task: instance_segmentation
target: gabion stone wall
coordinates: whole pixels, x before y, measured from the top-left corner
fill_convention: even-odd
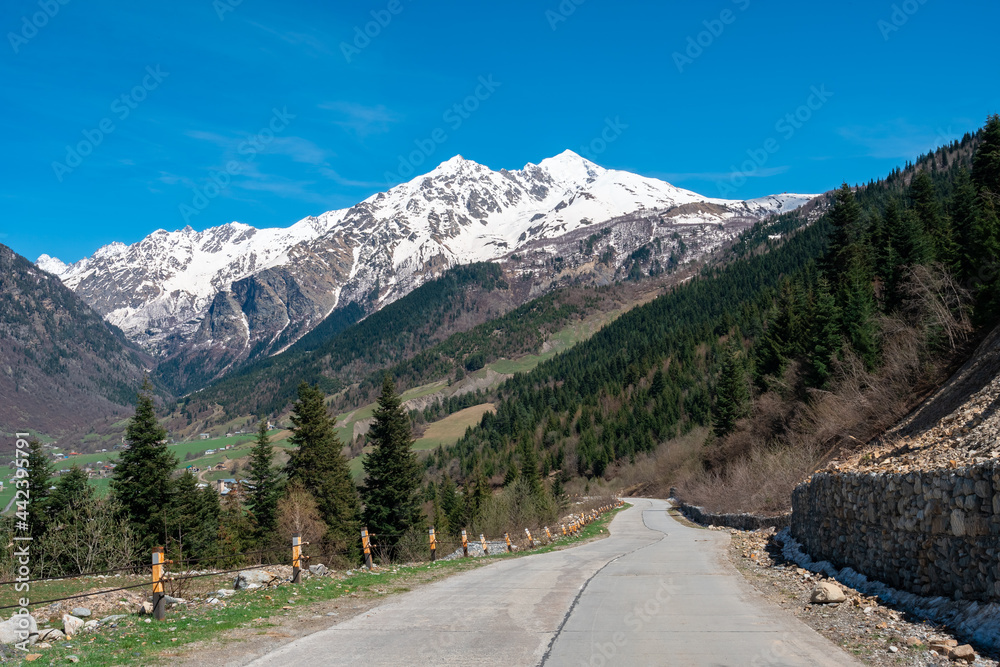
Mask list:
[[[814,560],[827,560],[837,567],[850,567],[872,579],[879,580],[895,588],[924,596],[946,596],[955,599],[1000,601],[1000,461],[961,468],[900,474],[818,473],[792,493],[791,534]]]

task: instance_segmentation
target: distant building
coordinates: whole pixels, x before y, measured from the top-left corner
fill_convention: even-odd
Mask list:
[[[210,438],[210,434],[208,433],[201,433],[199,437],[200,437],[201,440],[206,440]]]

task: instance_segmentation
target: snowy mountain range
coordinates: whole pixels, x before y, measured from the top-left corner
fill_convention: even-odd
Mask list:
[[[605,268],[612,276],[635,250],[647,244],[656,258],[687,261],[711,250],[757,219],[798,208],[815,195],[784,194],[744,201],[708,198],[655,179],[601,167],[569,151],[517,170],[493,170],[457,155],[429,173],[372,196],[354,206],[303,219],[287,228],[258,229],[236,222],[198,232],[189,227],[173,232],[159,230],[135,244],[112,243],[72,265],[42,254],[36,265],[55,275],[126,335],[164,360],[180,355],[206,365],[206,380],[235,363],[282,350],[309,331],[335,309],[354,302],[371,313],[454,265],[480,261],[506,260],[511,271],[536,273],[547,265],[552,273],[570,264],[595,268],[599,262],[588,260],[594,241],[587,233],[601,230]],[[539,283],[539,291],[552,282],[550,276]]]

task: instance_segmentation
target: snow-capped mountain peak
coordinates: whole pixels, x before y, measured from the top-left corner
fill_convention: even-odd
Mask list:
[[[39,267],[54,274],[127,335],[155,352],[169,356],[184,348],[222,346],[236,357],[277,351],[306,333],[334,309],[355,301],[371,312],[456,264],[497,260],[529,249],[540,258],[583,252],[583,239],[610,221],[616,234],[603,233],[618,267],[634,249],[653,242],[665,261],[677,244],[677,225],[710,225],[717,231],[682,245],[706,251],[726,238],[717,228],[731,219],[754,219],[799,207],[813,196],[781,194],[744,202],[707,198],[656,179],[602,167],[569,150],[521,169],[496,171],[456,154],[430,171],[348,208],[310,216],[284,228],[257,228],[235,221],[199,232],[189,226],[173,232],[159,230],[131,245],[116,242],[101,248],[91,256],[69,265],[45,254],[36,260]]]

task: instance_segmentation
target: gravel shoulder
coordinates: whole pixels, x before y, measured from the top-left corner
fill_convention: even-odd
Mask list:
[[[729,558],[738,571],[771,602],[790,612],[803,622],[866,664],[880,667],[905,665],[938,666],[970,663],[953,661],[932,651],[930,645],[936,641],[950,641],[959,645],[965,644],[963,638],[952,634],[948,628],[915,618],[903,611],[883,604],[876,598],[865,596],[839,582],[807,571],[784,559],[780,546],[773,541],[773,529],[749,532],[714,528],[730,533]],[[813,589],[821,582],[835,583],[846,595],[847,600],[839,604],[811,604],[810,599]],[[979,654],[978,649],[974,664],[978,667],[996,667],[1000,656]]]

